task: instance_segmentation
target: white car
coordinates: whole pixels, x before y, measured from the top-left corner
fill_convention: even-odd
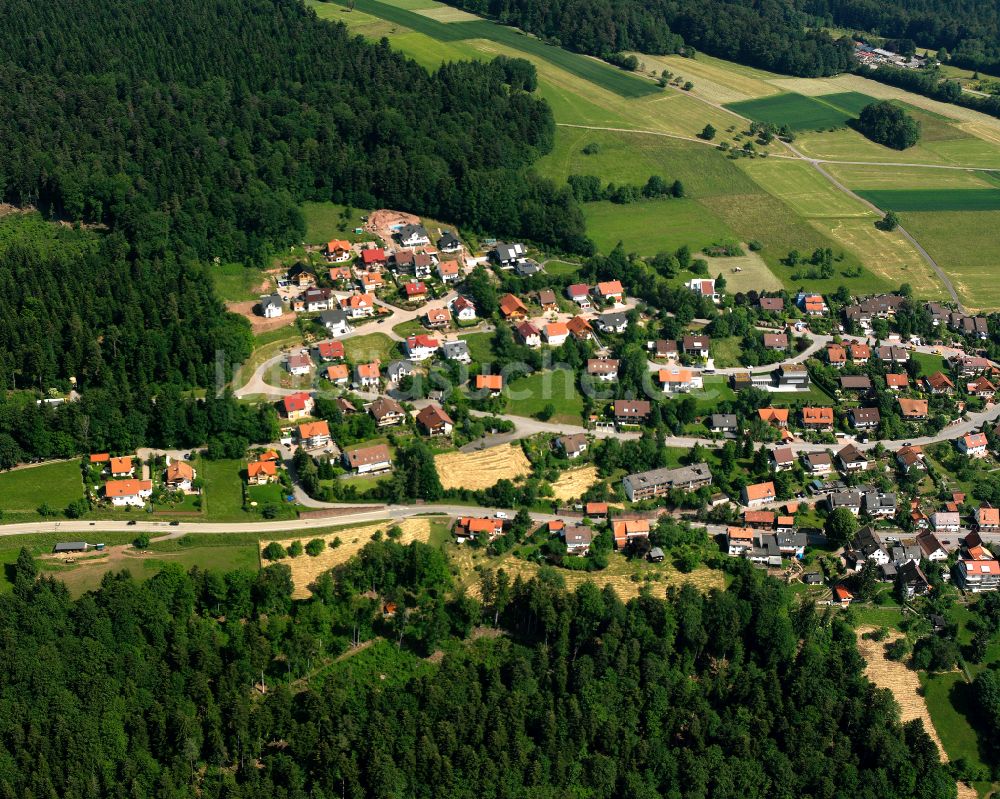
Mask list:
[[[494,517],[498,519],[504,519],[504,520],[508,519],[508,514],[504,511],[495,511]]]

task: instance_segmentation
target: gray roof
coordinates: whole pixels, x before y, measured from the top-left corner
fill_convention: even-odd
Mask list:
[[[264,307],[273,306],[282,307],[283,302],[281,296],[277,293],[261,298],[261,306]]]
[[[616,312],[612,313],[602,314],[598,316],[598,321],[600,325],[615,328],[627,324],[627,317],[626,313]]]
[[[442,351],[445,358],[452,359],[466,355],[470,355],[469,351],[467,341],[463,340],[455,340],[453,341],[444,341],[442,345]]]
[[[85,542],[61,542],[55,544],[53,551],[57,553],[62,552],[68,552],[83,551],[88,548],[88,544]]]
[[[395,379],[395,376],[401,374],[408,374],[413,372],[415,368],[414,362],[404,359],[391,361],[387,368],[387,372],[391,379]]]
[[[829,500],[832,508],[845,507],[856,507],[860,508],[861,502],[861,495],[853,491],[837,492],[830,495]]]
[[[447,249],[456,245],[461,245],[461,241],[453,234],[449,231],[445,231],[437,242],[437,246],[442,249]]]
[[[734,428],[738,427],[738,422],[736,414],[712,414],[710,418],[710,428]]]
[[[405,224],[398,231],[400,237],[404,239],[414,235],[427,238],[427,231],[422,225],[416,224]]]
[[[629,474],[624,479],[629,481],[634,487],[641,487],[645,485],[663,485],[686,484],[712,478],[710,470],[706,463],[698,463],[676,468],[662,468],[639,473]]]
[[[525,252],[523,245],[517,243],[513,244],[498,243],[494,250],[497,258],[502,261],[508,261],[515,260],[524,256]]]
[[[325,326],[335,326],[350,322],[349,321],[347,314],[341,310],[335,309],[321,312],[320,317],[320,322]]]

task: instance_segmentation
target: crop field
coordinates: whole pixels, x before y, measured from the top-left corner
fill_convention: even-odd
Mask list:
[[[977,189],[878,189],[857,191],[858,194],[882,209],[891,209],[898,212],[913,211],[991,211],[1000,210],[1000,189],[991,188]]]
[[[928,189],[940,190],[971,189],[980,189],[1000,186],[1000,184],[992,182],[989,172],[981,172],[927,167],[919,168],[899,169],[869,165],[847,164],[828,164],[823,167],[852,190],[859,193],[870,190],[893,190]]]
[[[263,551],[270,542],[275,540],[286,548],[294,541],[299,540],[304,547],[313,538],[321,538],[327,545],[319,555],[311,556],[305,553],[296,557],[285,557],[278,562],[289,566],[294,589],[292,598],[305,598],[309,596],[309,587],[321,574],[346,562],[363,548],[377,531],[386,532],[395,523],[388,521],[351,528],[318,532],[304,531],[302,535],[283,539],[261,539],[259,547],[263,559]],[[403,533],[397,540],[401,545],[414,541],[428,542],[433,519],[426,517],[414,517],[397,522]],[[334,548],[329,545],[338,538],[341,542]]]
[[[717,104],[743,101],[775,94],[781,90],[766,81],[780,76],[765,71],[733,64],[699,53],[695,60],[677,55],[653,56],[637,52],[633,53],[651,74],[658,76],[664,69],[695,84],[691,93]]]
[[[864,106],[874,101],[871,97],[855,92],[842,92],[833,94],[810,97],[802,94],[786,93],[759,99],[727,104],[728,109],[759,122],[768,122],[778,125],[788,125],[792,130],[801,131],[844,126],[850,118],[856,117]]]
[[[552,485],[554,499],[566,501],[578,498],[590,488],[597,481],[597,469],[593,466],[586,466],[579,468],[564,471]]]
[[[63,462],[44,464],[0,473],[0,511],[7,513],[24,513],[35,514],[38,507],[45,504],[56,510],[63,510],[70,502],[83,496],[83,487],[80,463],[76,459]]]
[[[709,274],[714,275],[722,273],[726,280],[728,293],[755,291],[776,291],[783,287],[782,281],[773,273],[759,253],[749,251],[744,244],[746,255],[733,257],[711,257],[702,253],[698,255],[709,263]]]
[[[444,489],[461,488],[476,490],[492,487],[500,479],[514,480],[531,472],[531,466],[520,447],[516,445],[506,446],[502,445],[469,453],[453,452],[435,455],[435,464]]]

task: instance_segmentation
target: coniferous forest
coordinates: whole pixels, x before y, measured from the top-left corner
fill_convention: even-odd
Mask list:
[[[797,608],[784,587],[741,563],[728,590],[703,595],[690,586],[624,603],[589,583],[568,594],[553,573],[511,582],[502,572],[485,576],[482,604],[455,591],[445,555],[427,545],[373,541],[336,573],[320,577],[309,600],[292,601],[288,566],[222,574],[169,567],[144,583],[108,574],[99,590],[72,601],[61,583],[37,575],[26,551],[15,565],[15,591],[0,599],[0,633],[5,641],[0,671],[0,796],[9,799],[108,797],[303,799],[383,797],[570,797],[755,799],[774,796],[873,799],[954,797],[955,787],[920,721],[901,725],[891,695],[866,681],[850,626],[807,603]],[[331,658],[378,636],[385,657],[367,672],[350,666],[363,651],[330,666]]]

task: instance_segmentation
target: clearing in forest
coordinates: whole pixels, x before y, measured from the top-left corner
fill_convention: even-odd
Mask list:
[[[436,455],[435,464],[444,489],[463,488],[474,490],[489,488],[502,478],[512,480],[530,473],[531,469],[530,463],[519,446],[512,445],[494,447],[470,453],[454,452]]]

